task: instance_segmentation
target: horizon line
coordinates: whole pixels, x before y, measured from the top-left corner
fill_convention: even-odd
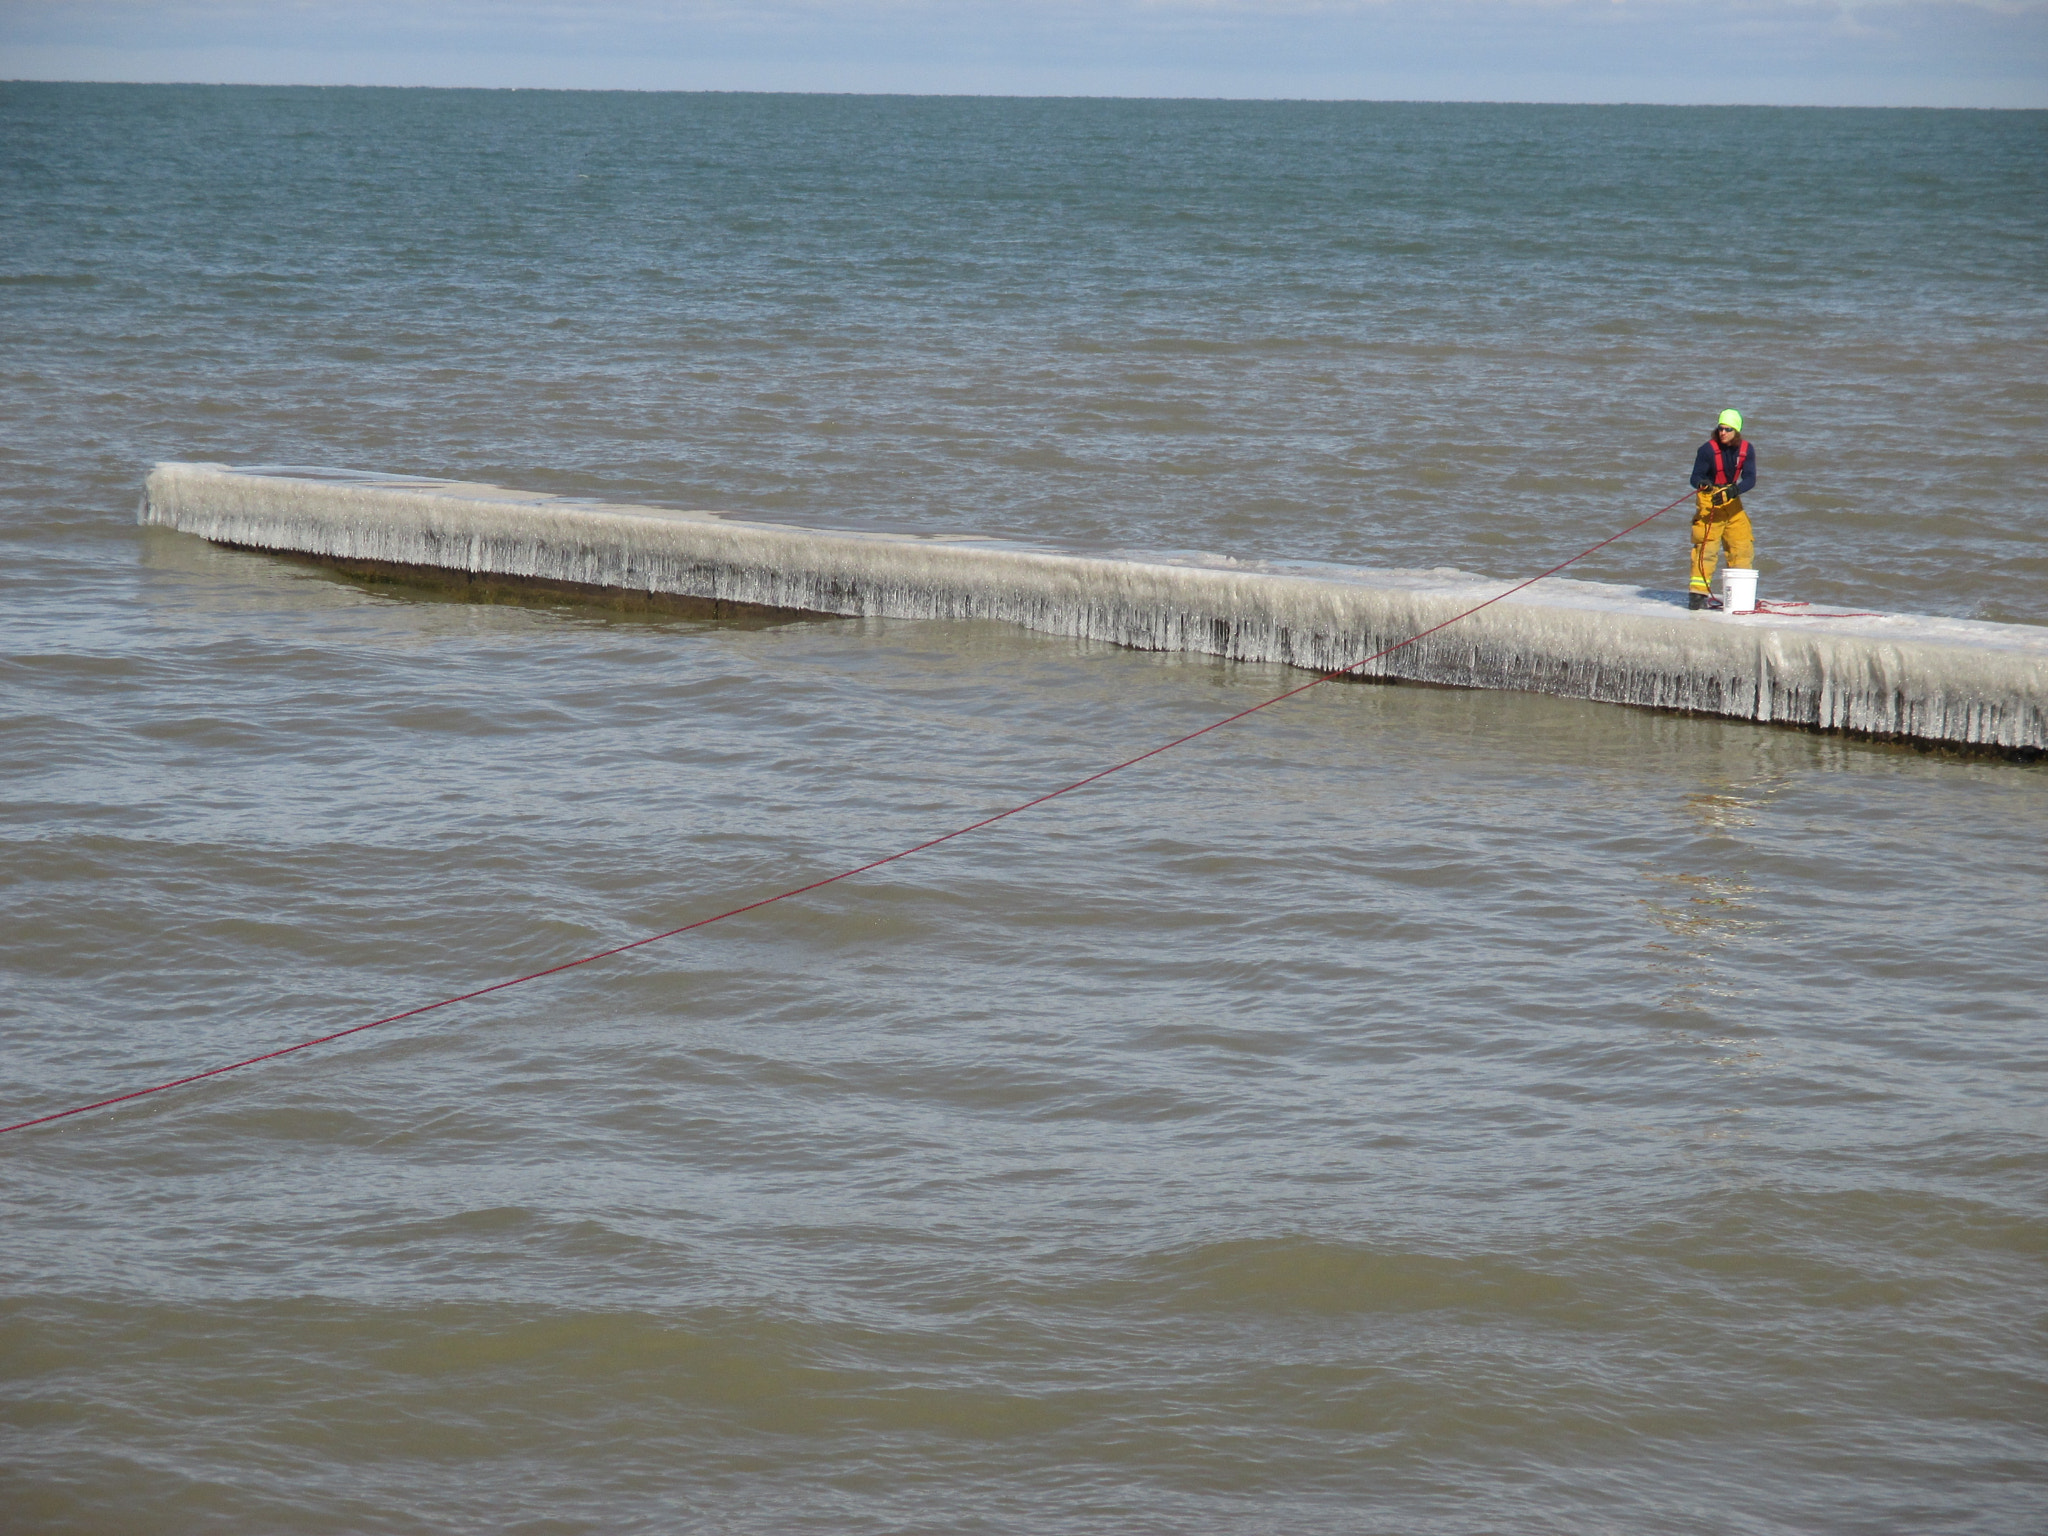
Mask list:
[[[1530,99],[1486,97],[1375,97],[1180,95],[947,91],[849,91],[708,87],[661,88],[621,86],[448,85],[214,80],[102,80],[24,76],[0,78],[0,87],[29,85],[215,89],[498,93],[665,96],[669,95],[811,97],[853,99],[1136,102],[1186,103],[1195,102],[1289,105],[1358,105],[1592,107],[1660,108],[1674,110],[1743,110],[2024,113],[2048,113],[2045,106],[1818,103],[1726,100],[1705,101]]]

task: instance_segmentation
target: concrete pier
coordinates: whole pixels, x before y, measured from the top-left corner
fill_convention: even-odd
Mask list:
[[[724,514],[580,501],[469,483],[336,471],[164,462],[149,474],[139,519],[225,544],[349,564],[412,568],[611,592],[662,595],[741,610],[919,619],[976,618],[1131,646],[1336,670],[1437,624],[1514,584],[1455,571],[1391,571],[1199,558],[1095,558],[986,540],[820,530],[757,522]],[[2048,747],[2048,629],[1911,615],[1827,619],[1689,612],[1679,600],[1607,584],[1551,578],[1364,667],[1356,675],[1490,689],[1514,689],[1883,737],[2031,753]]]

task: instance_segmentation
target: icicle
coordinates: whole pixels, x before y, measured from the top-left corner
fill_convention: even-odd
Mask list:
[[[1333,671],[1453,616],[1507,585],[1462,573],[1263,567],[1231,561],[1081,557],[990,542],[809,530],[698,512],[580,502],[487,486],[343,472],[161,463],[149,475],[140,519],[223,543],[321,556],[537,578],[857,617],[994,619],[1053,634]],[[1360,675],[1543,693],[1889,736],[2032,749],[2048,748],[2048,629],[1900,615],[1834,621],[1697,613],[1611,585],[1551,579],[1360,670]]]

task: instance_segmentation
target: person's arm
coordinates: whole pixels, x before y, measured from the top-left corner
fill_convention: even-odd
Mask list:
[[[1709,445],[1704,444],[1696,451],[1695,462],[1689,479],[1692,486],[1696,491],[1709,486],[1713,483],[1714,469],[1712,451]]]
[[[1757,479],[1757,452],[1752,444],[1744,458],[1744,464],[1737,483],[1733,489],[1735,495],[1739,496],[1747,493],[1755,487]]]

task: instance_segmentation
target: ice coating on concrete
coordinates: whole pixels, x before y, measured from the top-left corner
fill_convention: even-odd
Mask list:
[[[467,483],[302,467],[161,463],[149,474],[139,519],[227,544],[342,560],[373,561],[853,616],[994,620],[1122,645],[1337,670],[1442,622],[1514,583],[1456,571],[1392,571],[1203,556],[1092,557],[987,540],[813,529],[756,522],[718,513],[599,503]],[[2048,629],[1909,615],[1820,620],[1686,611],[1681,596],[1553,577],[1360,669],[1356,675],[1564,696],[1910,739],[2024,749],[2048,748]]]

